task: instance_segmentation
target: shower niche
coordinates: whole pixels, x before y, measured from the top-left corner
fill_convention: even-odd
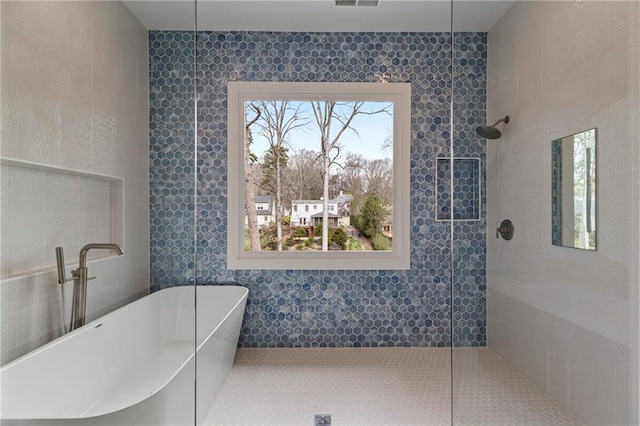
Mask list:
[[[437,191],[436,202],[436,221],[458,220],[465,221],[480,221],[481,201],[481,174],[479,158],[445,157],[437,157],[436,184]]]
[[[81,247],[92,241],[110,241],[124,245],[124,178],[2,157],[0,161],[2,168],[2,178],[0,184],[0,200],[3,206],[3,244],[1,254],[3,260],[2,279],[17,278],[53,270],[56,264],[53,247],[64,245],[68,253],[78,253]],[[111,257],[115,254],[98,252],[89,254],[88,260]]]
[[[596,250],[597,207],[596,200],[596,129],[594,128],[554,140],[552,146],[552,245],[589,250]]]

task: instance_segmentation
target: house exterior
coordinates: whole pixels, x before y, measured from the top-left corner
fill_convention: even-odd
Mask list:
[[[383,235],[384,235],[390,238],[394,237],[393,236],[393,210],[392,206],[389,206],[385,208],[387,213],[384,219],[382,226],[383,230],[382,229]]]
[[[350,225],[351,208],[351,204],[354,198],[352,194],[344,194],[343,191],[340,191],[338,196],[334,200],[338,206],[338,220],[340,225],[345,226]]]
[[[315,226],[312,216],[318,214],[322,215],[323,209],[323,200],[292,200],[291,213],[291,226]],[[334,208],[334,212],[337,207],[338,206],[330,204],[328,208],[330,213]]]
[[[275,222],[275,209],[273,197],[270,195],[256,195],[255,198],[255,204],[257,215],[257,221],[259,228]],[[245,224],[248,224],[248,220],[245,214]]]
[[[323,221],[323,212],[321,212],[313,215],[312,214],[311,221],[311,225],[315,227],[315,226],[322,225]],[[339,223],[338,220],[339,218],[337,214],[329,212],[328,215],[329,226],[332,227],[337,227]]]
[[[316,226],[322,224],[323,212],[323,200],[293,200],[291,206],[291,226]],[[328,213],[330,226],[335,227],[339,225],[341,219],[349,216],[349,205],[353,198],[352,194],[345,194],[341,191],[339,196],[334,199],[328,200]]]

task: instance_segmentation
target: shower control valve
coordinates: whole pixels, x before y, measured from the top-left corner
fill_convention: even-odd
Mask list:
[[[511,240],[513,237],[515,229],[513,224],[510,220],[506,219],[501,222],[501,223],[499,228],[496,228],[496,238],[499,238],[501,235],[503,239],[507,240]]]

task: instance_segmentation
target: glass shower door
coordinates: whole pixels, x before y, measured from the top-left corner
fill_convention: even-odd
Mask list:
[[[314,421],[314,415],[333,414],[333,420],[362,424],[377,422],[416,424],[426,420],[438,424],[450,424],[450,383],[449,378],[451,347],[450,292],[450,225],[446,218],[436,216],[437,176],[447,177],[450,156],[450,6],[439,2],[411,2],[426,16],[424,20],[410,14],[411,8],[392,7],[397,19],[386,31],[366,25],[360,14],[377,13],[392,5],[381,1],[379,9],[356,8],[339,15],[352,17],[340,25],[306,12],[301,20],[270,22],[277,15],[267,6],[236,2],[247,16],[225,16],[231,9],[217,1],[198,4],[197,67],[198,121],[198,283],[208,284],[238,281],[249,289],[249,303],[240,342],[245,357],[240,369],[246,372],[256,367],[255,401],[247,401],[249,413],[253,404],[258,415],[235,413],[247,423],[259,423],[259,419],[288,424]],[[232,196],[227,185],[230,173],[237,173],[237,168],[226,165],[230,151],[244,140],[227,140],[228,82],[274,82],[411,84],[409,182],[408,186],[409,210],[410,268],[403,270],[352,269],[343,262],[329,268],[235,269],[227,266],[227,239],[238,237],[227,225],[227,205]],[[289,410],[279,405],[269,410],[264,401],[277,401],[288,379],[300,386],[305,368],[311,372],[326,363],[334,368],[331,374],[344,378],[339,389],[364,389],[359,392],[343,391],[345,404],[331,387],[309,389],[308,395],[323,394],[315,399],[299,391],[301,402]],[[320,145],[319,140],[312,140],[306,149],[310,162],[302,165],[294,183],[311,175]],[[276,360],[273,367],[282,369],[272,390],[264,381],[270,363],[246,366],[262,356]],[[289,196],[293,212],[294,200],[317,200],[321,206],[322,186],[319,191],[305,188]],[[291,235],[290,250],[295,256],[307,253],[314,240]],[[391,155],[363,130],[362,146],[375,146],[369,159],[378,160]],[[233,425],[232,397],[227,397],[218,418]],[[291,169],[302,156],[306,153],[293,143],[287,144]],[[366,384],[380,385],[388,379],[398,384],[398,393],[383,385],[378,393]],[[330,198],[356,190],[356,186],[339,188],[335,180]],[[321,9],[341,10],[329,2],[310,2],[308,7]],[[255,172],[263,173],[264,156],[255,154]],[[364,157],[351,173],[364,180]],[[318,411],[303,412],[314,405],[319,398],[323,402]],[[258,154],[258,135],[257,127],[252,149]],[[260,195],[276,195],[262,184]],[[298,4],[293,1],[282,15],[287,16]],[[308,203],[309,216],[321,212]],[[242,207],[232,213],[244,220]],[[249,357],[249,349],[263,355]],[[348,378],[366,376],[350,383]],[[427,381],[412,380],[423,375]],[[251,110],[247,123],[256,115]],[[394,377],[398,364],[402,371]],[[308,110],[312,127],[313,113]],[[298,208],[304,213],[304,202]]]
[[[486,114],[487,42],[486,31],[480,30],[487,24],[470,1],[460,5],[454,0],[451,5],[452,14],[451,45],[451,115],[449,151],[446,157],[439,159],[438,176],[438,190],[443,201],[437,212],[450,226],[451,320],[451,341],[452,351],[451,366],[452,424],[479,424],[480,418],[475,410],[492,411],[484,408],[485,401],[482,387],[475,388],[484,377],[477,367],[477,360],[486,344],[486,157],[484,141],[476,134],[475,129]]]
[[[540,1],[475,2],[475,10],[466,2],[454,0],[454,130],[451,144],[457,157],[452,173],[453,205],[462,215],[470,205],[479,205],[478,216],[472,219],[460,217],[453,222],[453,317],[454,321],[453,392],[453,424],[636,424],[638,420],[638,191],[638,84],[640,7],[637,2]],[[599,232],[595,251],[557,246],[559,223],[569,227],[572,233],[588,232],[586,213]],[[596,128],[593,155],[563,155],[561,162],[552,142]],[[573,194],[595,187],[598,209]],[[596,166],[587,183],[573,183],[575,175]],[[571,180],[571,191],[559,190],[558,179]],[[488,135],[476,132],[479,126],[491,127]],[[493,21],[481,23],[482,18],[491,15]],[[560,205],[566,212],[559,218]],[[500,2],[502,9],[490,9]]]
[[[131,6],[150,18],[148,37],[149,41],[149,157],[151,257],[151,291],[172,292],[177,307],[174,321],[168,325],[178,336],[178,343],[189,355],[178,378],[182,382],[181,390],[171,398],[181,402],[169,422],[182,425],[199,424],[197,410],[197,390],[194,385],[197,377],[197,292],[196,288],[197,242],[197,163],[196,50],[195,46],[197,15],[196,0],[176,4],[169,2],[133,2]],[[170,18],[166,22],[155,13],[154,9],[162,10]]]
[[[152,414],[173,424],[194,423],[194,362],[181,371],[181,363],[193,357],[195,342],[195,272],[194,215],[195,194],[194,97],[177,97],[172,89],[177,85],[193,87],[193,50],[183,49],[178,53],[173,41],[155,32],[165,24],[154,20],[154,12],[170,2],[68,1],[27,2],[19,1],[0,3],[2,62],[0,199],[2,348],[3,366],[57,338],[73,340],[94,331],[88,328],[69,335],[74,283],[58,284],[55,247],[63,247],[67,279],[84,259],[88,270],[85,318],[87,324],[133,302],[168,287],[186,286],[188,292],[137,321],[127,321],[126,330],[117,330],[110,347],[87,345],[64,359],[73,361],[69,372],[57,363],[64,379],[51,385],[55,394],[68,401],[88,400],[94,392],[104,391],[88,404],[93,407],[118,400],[108,393],[123,385],[121,397],[146,381],[130,379],[133,373],[157,373],[150,366],[177,353],[183,358],[166,366],[187,375],[185,392]],[[195,3],[181,2],[183,37],[193,37]],[[82,377],[74,377],[81,367],[101,358],[106,360]],[[118,244],[124,254],[101,248],[94,243]],[[180,65],[172,67],[168,57],[180,54]],[[29,401],[34,408],[47,406],[31,399],[35,392],[30,391]],[[106,324],[96,324],[96,331],[108,333]],[[114,376],[130,381],[131,387],[115,381]],[[13,391],[3,382],[3,396]],[[48,386],[42,376],[38,389]],[[108,382],[104,388],[96,375]],[[88,356],[95,351],[105,358]],[[80,253],[85,246],[86,260]],[[86,406],[79,413],[91,412]],[[73,379],[83,386],[71,385]]]

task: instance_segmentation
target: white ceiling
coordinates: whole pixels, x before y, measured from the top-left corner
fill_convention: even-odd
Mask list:
[[[380,0],[377,7],[360,7],[334,6],[333,0],[198,0],[196,5],[194,0],[135,0],[123,2],[149,30],[194,30],[194,18],[197,5],[197,29],[220,31],[246,31],[250,30],[307,32],[330,31],[426,32],[446,32],[450,30],[452,4],[447,0]],[[463,1],[453,0],[454,31],[489,31],[516,0],[467,0]]]

